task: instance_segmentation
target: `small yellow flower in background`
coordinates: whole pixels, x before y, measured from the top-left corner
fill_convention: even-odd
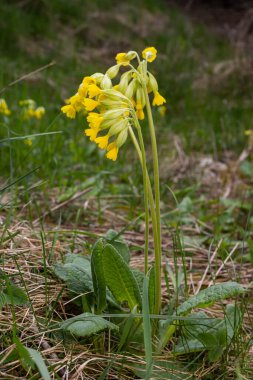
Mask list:
[[[145,48],[142,52],[142,57],[149,62],[153,62],[156,58],[157,54],[157,50],[153,47],[147,47],[149,48]]]
[[[24,144],[26,144],[28,146],[32,146],[33,142],[32,143],[32,139],[28,139],[30,138],[24,140]]]
[[[6,99],[0,98],[0,114],[2,114],[6,116],[9,116],[11,113],[10,109],[9,109],[7,104],[5,100]]]
[[[166,101],[164,97],[160,95],[158,91],[156,92],[155,93],[155,94],[152,104],[154,107],[155,105],[158,106],[163,105],[161,104],[166,103]]]
[[[159,114],[163,117],[166,115],[167,110],[166,106],[160,106],[158,109]]]
[[[44,116],[45,112],[46,112],[44,107],[41,106],[37,107],[36,106],[36,102],[32,99],[25,99],[19,101],[19,105],[23,108],[23,118],[26,119],[31,119],[33,118],[40,119]]]
[[[73,105],[66,105],[62,107],[61,106],[61,111],[66,114],[67,117],[72,118],[74,119],[76,115],[76,110]]]
[[[45,113],[45,108],[41,106],[41,107],[36,108],[34,112],[34,116],[38,119],[41,119],[42,117]]]

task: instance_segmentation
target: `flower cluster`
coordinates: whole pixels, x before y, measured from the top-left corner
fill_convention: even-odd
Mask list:
[[[23,108],[23,118],[26,119],[31,119],[33,118],[40,119],[44,116],[45,112],[45,108],[41,106],[37,107],[35,101],[31,99],[27,99],[19,101],[19,105]]]
[[[115,161],[117,157],[119,149],[125,142],[128,135],[129,126],[136,126],[136,120],[143,120],[145,116],[144,111],[146,104],[150,100],[148,94],[153,94],[152,106],[159,106],[167,101],[159,94],[157,82],[155,78],[147,69],[147,63],[155,60],[158,51],[152,46],[143,50],[142,55],[143,61],[134,50],[126,53],[118,53],[116,56],[116,64],[109,68],[105,74],[97,73],[85,77],[80,85],[76,94],[69,98],[61,109],[69,118],[75,118],[77,113],[85,111],[87,114],[87,120],[89,127],[84,133],[102,149],[107,150],[107,158]],[[124,73],[120,76],[118,83],[113,84],[113,80],[117,78],[121,66],[125,69]],[[132,64],[133,59],[138,60],[136,69]]]
[[[6,99],[0,98],[0,114],[3,114],[4,116],[8,116],[12,113],[11,112],[5,100]]]

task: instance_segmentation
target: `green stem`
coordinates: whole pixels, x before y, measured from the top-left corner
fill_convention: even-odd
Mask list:
[[[151,216],[153,231],[154,242],[155,264],[155,280],[156,298],[155,302],[156,302],[154,311],[156,315],[160,313],[161,295],[161,269],[160,248],[158,243],[159,241],[157,231],[157,222],[155,206],[153,196],[152,189],[148,173],[146,167],[145,167],[147,182],[149,198],[150,206]],[[143,169],[144,167],[144,162],[142,156],[142,152],[138,142],[133,131],[131,127],[129,127],[130,134],[135,147],[137,151],[138,156]]]
[[[160,206],[160,196],[159,173],[159,167],[158,158],[157,145],[154,124],[153,119],[150,102],[147,89],[146,83],[143,83],[148,119],[150,133],[152,148],[153,161],[154,175],[155,202],[156,213],[157,227],[157,235],[159,251],[159,254],[157,258],[158,263],[157,264],[157,268],[159,267],[159,270],[157,269],[157,275],[159,278],[159,282],[157,279],[156,297],[158,298],[156,312],[159,313],[161,304],[161,229]],[[158,282],[160,283],[159,288],[158,287]]]
[[[144,264],[144,269],[145,275],[147,274],[148,270],[148,261],[149,241],[149,212],[148,185],[147,177],[146,160],[145,151],[143,138],[142,135],[140,126],[138,126],[137,129],[140,144],[142,159],[143,182],[144,188],[144,194],[145,214],[145,237]]]

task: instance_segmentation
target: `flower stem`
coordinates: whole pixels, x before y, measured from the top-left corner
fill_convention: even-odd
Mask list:
[[[148,270],[148,261],[149,241],[149,212],[148,185],[147,177],[146,160],[145,151],[143,138],[142,135],[140,125],[138,125],[137,130],[140,143],[140,144],[142,159],[143,182],[144,186],[144,194],[145,214],[145,237],[144,264],[144,269],[145,275],[147,274]]]
[[[161,301],[161,230],[160,207],[160,197],[159,174],[159,167],[158,158],[157,145],[154,124],[153,119],[150,102],[147,89],[146,82],[144,86],[144,92],[145,96],[149,127],[152,147],[152,148],[154,175],[155,203],[156,216],[157,228],[157,238],[158,252],[156,258],[156,269],[157,267],[156,276],[157,276],[156,283],[156,311],[157,315],[160,311]]]
[[[160,314],[161,294],[161,269],[160,248],[158,244],[159,241],[157,231],[157,220],[155,206],[153,197],[152,188],[146,166],[145,168],[146,174],[146,178],[148,189],[150,207],[152,223],[153,231],[154,242],[155,264],[155,288],[156,296],[154,314]],[[131,127],[129,127],[130,134],[138,155],[140,161],[144,171],[144,162],[142,156],[142,152],[138,142],[133,131]]]

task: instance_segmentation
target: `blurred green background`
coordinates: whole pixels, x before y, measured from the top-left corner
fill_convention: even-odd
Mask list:
[[[84,136],[85,118],[81,117],[72,121],[59,112],[65,99],[74,94],[83,77],[98,71],[103,72],[114,63],[114,58],[117,52],[132,50],[142,51],[146,46],[155,46],[159,53],[157,59],[150,65],[150,69],[157,77],[161,92],[167,99],[167,111],[165,117],[154,111],[158,140],[163,184],[171,185],[173,178],[170,168],[170,160],[175,158],[175,136],[185,154],[210,154],[220,160],[229,152],[236,157],[248,142],[244,132],[252,127],[252,115],[253,86],[247,66],[248,54],[237,49],[228,39],[206,26],[204,22],[187,16],[184,11],[163,0],[131,0],[124,2],[109,0],[75,0],[71,1],[61,0],[16,0],[0,2],[1,21],[0,26],[0,97],[5,98],[12,112],[9,119],[0,115],[0,140],[1,181],[5,184],[20,179],[20,183],[28,189],[39,181],[38,190],[57,188],[62,189],[90,178],[104,178],[103,191],[119,193],[123,190],[130,193],[141,184],[141,175],[135,153],[129,142],[124,146],[116,163],[106,160],[102,152]],[[18,101],[30,97],[46,109],[46,115],[40,120],[24,120],[20,117]],[[26,145],[22,139],[7,139],[47,132],[62,132],[58,134],[34,137],[31,146]],[[20,178],[35,169],[33,173],[24,179]],[[46,69],[37,70],[51,63]],[[147,129],[144,121],[143,130]]]

